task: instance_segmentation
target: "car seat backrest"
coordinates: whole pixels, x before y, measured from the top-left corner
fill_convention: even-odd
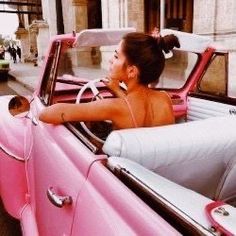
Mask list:
[[[235,165],[236,153],[236,118],[231,116],[225,117],[217,117],[191,122],[165,126],[159,127],[131,129],[114,131],[109,135],[103,147],[103,151],[110,156],[114,156],[126,158],[132,160],[153,171],[175,182],[198,192],[210,198],[228,198],[235,197],[236,193],[232,191],[236,189],[236,169]]]

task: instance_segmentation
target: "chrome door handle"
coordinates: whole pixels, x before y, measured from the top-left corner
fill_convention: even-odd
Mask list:
[[[229,114],[232,115],[236,115],[236,109],[234,108],[230,109],[229,110]]]
[[[47,191],[47,196],[51,203],[56,206],[60,208],[61,208],[66,205],[71,205],[73,201],[72,202],[72,197],[70,196],[61,196],[55,193],[54,189],[52,188],[54,187],[49,187]]]

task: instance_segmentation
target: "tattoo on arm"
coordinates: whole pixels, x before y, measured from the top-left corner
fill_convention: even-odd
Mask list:
[[[64,115],[66,114],[62,113],[61,114],[61,119],[63,123],[66,122],[64,118]]]

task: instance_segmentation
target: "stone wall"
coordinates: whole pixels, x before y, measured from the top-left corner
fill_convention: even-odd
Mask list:
[[[101,0],[102,10],[102,22],[103,28],[118,28],[127,26],[127,10],[125,4],[126,1],[124,0],[112,0],[114,1],[106,0]]]
[[[87,0],[63,0],[62,3],[63,13],[64,25],[65,33],[70,33],[73,31],[79,32],[80,31],[87,28],[88,27],[87,18]]]
[[[130,27],[134,27],[142,32],[144,28],[144,5],[143,0],[101,0],[102,2],[102,22],[103,28],[113,28]]]
[[[49,36],[50,37],[51,37],[57,34],[57,29],[56,12],[56,8],[55,1],[49,0],[41,0],[42,2],[43,19],[44,19],[49,26],[48,30]]]
[[[144,31],[144,0],[127,0],[128,14],[128,25],[129,27],[133,27],[137,29],[137,31]]]
[[[194,33],[206,35],[212,38],[213,40],[218,42],[225,47],[230,50],[229,59],[229,68],[228,75],[230,81],[236,81],[236,75],[235,71],[236,63],[236,19],[236,0],[223,0],[225,1],[217,0],[199,0],[194,2],[194,12],[193,29]]]
[[[48,43],[50,39],[49,34],[49,28],[47,23],[46,22],[42,22],[38,24],[38,35],[37,39],[38,55],[38,63],[41,64],[44,60],[46,53],[47,52],[49,43]]]
[[[198,34],[205,35],[212,37],[215,41],[228,41],[230,42],[236,40],[236,0],[226,0],[222,1],[216,0],[199,0],[194,2],[194,11],[193,28],[193,32]]]

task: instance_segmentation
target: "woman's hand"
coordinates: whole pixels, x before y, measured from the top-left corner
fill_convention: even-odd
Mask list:
[[[109,77],[104,77],[106,78],[102,79],[102,81],[112,92],[113,93],[118,97],[122,97],[126,96],[125,91],[124,93],[124,89],[123,91],[120,86],[120,82],[118,80],[114,80]]]

